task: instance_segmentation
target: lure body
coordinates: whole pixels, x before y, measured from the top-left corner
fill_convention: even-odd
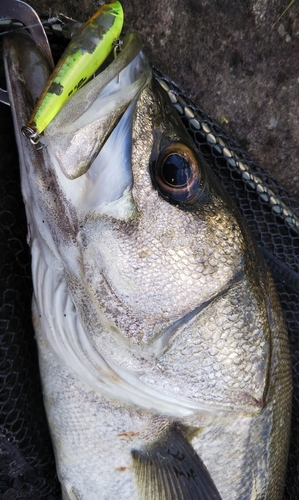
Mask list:
[[[53,119],[68,99],[78,91],[82,86],[95,72],[106,59],[113,48],[113,41],[119,37],[122,29],[124,16],[122,6],[118,0],[112,3],[103,5],[87,22],[83,24],[68,46],[53,72],[49,78],[45,87],[30,117],[26,127],[23,128],[24,134],[30,137],[30,131],[32,136],[38,143],[38,137]]]

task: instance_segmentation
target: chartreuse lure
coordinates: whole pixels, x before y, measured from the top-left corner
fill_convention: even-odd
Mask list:
[[[114,40],[119,37],[122,29],[124,17],[122,6],[119,1],[115,1],[104,5],[81,27],[68,46],[53,72],[49,78],[45,87],[32,113],[26,126],[22,128],[22,132],[35,144],[39,143],[40,135],[57,114],[67,100],[79,90],[82,86],[95,72],[108,56],[112,49]]]

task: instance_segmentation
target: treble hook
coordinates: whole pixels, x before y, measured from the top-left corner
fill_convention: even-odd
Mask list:
[[[51,51],[45,31],[39,17],[33,8],[21,0],[1,0],[0,5],[0,20],[4,20],[4,19],[17,21],[22,23],[28,30],[32,36],[37,46],[47,59],[51,69],[55,68],[51,52]],[[10,105],[8,94],[6,90],[0,88],[0,101],[5,104]]]
[[[119,38],[116,38],[113,42],[114,49],[113,50],[114,60],[117,57],[122,50],[123,42],[123,40]]]

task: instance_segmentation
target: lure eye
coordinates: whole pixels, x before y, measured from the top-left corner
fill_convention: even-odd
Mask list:
[[[175,144],[170,146],[162,152],[155,165],[153,174],[156,185],[162,195],[179,202],[191,202],[196,198],[199,192],[200,186],[201,175],[198,161],[193,151],[188,146],[181,144]]]

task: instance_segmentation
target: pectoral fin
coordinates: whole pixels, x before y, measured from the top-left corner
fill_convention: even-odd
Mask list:
[[[186,439],[177,425],[170,428],[161,438],[159,441],[141,450],[133,450],[132,454],[134,461],[134,466],[140,499],[147,500],[221,500],[221,497],[207,469],[192,447]]]

